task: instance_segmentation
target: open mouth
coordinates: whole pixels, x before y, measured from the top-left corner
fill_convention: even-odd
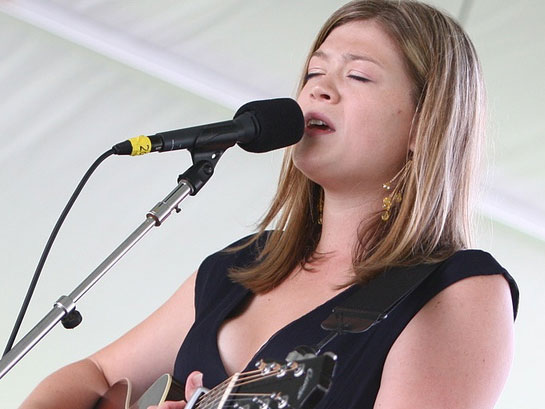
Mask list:
[[[307,129],[311,130],[328,131],[333,131],[333,129],[324,121],[320,119],[312,118],[308,120],[307,119],[306,125]]]

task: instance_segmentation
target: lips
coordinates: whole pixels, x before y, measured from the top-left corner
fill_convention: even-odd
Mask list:
[[[305,117],[305,133],[310,136],[315,135],[331,133],[335,131],[335,129],[331,122],[325,115],[317,113],[308,113]]]

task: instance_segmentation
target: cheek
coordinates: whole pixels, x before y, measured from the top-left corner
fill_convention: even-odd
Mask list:
[[[346,142],[349,149],[355,153],[359,150],[361,152],[371,152],[381,158],[384,152],[389,151],[389,146],[392,142],[399,129],[399,120],[396,112],[393,112],[388,104],[374,103],[363,108],[355,106],[351,111],[350,118],[345,121],[346,126],[345,133],[347,135]]]
[[[405,107],[393,107],[389,102],[385,105],[375,105],[372,110],[361,112],[350,121],[350,128],[346,134],[351,136],[346,140],[348,157],[355,161],[364,161],[367,163],[360,165],[365,167],[368,172],[380,174],[387,178],[391,172],[395,173],[401,165],[405,162],[409,147],[409,135],[413,113]]]
[[[412,103],[399,98],[392,100],[394,101],[401,101],[395,105],[391,106],[387,116],[384,120],[384,130],[388,135],[390,140],[399,145],[404,149],[408,149],[409,143],[409,137],[415,110]]]
[[[410,149],[411,136],[412,130],[412,126],[415,113],[413,109],[407,108],[400,108],[396,113],[395,118],[393,118],[393,122],[397,123],[397,127],[400,137],[399,143],[402,144],[403,148],[406,150]]]

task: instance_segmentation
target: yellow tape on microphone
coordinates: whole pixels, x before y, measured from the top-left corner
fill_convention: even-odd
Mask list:
[[[146,136],[143,135],[135,137],[129,139],[132,146],[131,156],[143,155],[151,152],[152,144],[150,138]]]

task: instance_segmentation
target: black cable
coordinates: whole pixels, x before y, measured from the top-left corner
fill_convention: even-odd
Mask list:
[[[46,244],[33,276],[32,280],[20,310],[13,329],[3,354],[4,355],[10,351],[12,347],[19,330],[33,294],[42,270],[51,248],[56,237],[66,217],[83,188],[92,174],[101,163],[107,158],[115,153],[114,149],[110,149],[99,157],[91,166],[80,181],[61,214],[54,227]]]

